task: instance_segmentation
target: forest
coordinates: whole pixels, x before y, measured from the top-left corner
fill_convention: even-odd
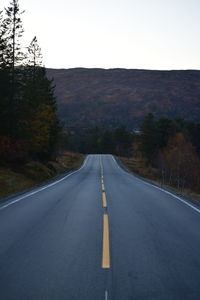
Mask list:
[[[45,66],[43,67],[41,50],[36,37],[34,37],[28,46],[24,49],[21,43],[24,31],[21,17],[24,11],[21,11],[17,0],[12,0],[9,7],[5,8],[4,11],[0,11],[0,155],[1,161],[23,161],[32,158],[44,160],[54,155],[59,129],[59,123],[56,112],[57,108],[56,99],[54,95],[54,86],[53,81],[47,78]]]
[[[149,169],[149,174],[152,179],[159,179],[162,185],[167,185],[175,187],[180,193],[185,189],[190,189],[200,193],[200,123],[187,122],[182,119],[171,120],[166,118],[155,119],[152,113],[149,113],[144,119],[140,127],[140,134],[135,137],[135,141],[133,145],[133,150],[132,155],[137,159],[141,160],[141,157],[144,161],[143,168]]]

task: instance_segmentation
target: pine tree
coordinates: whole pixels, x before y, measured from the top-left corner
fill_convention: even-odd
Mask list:
[[[140,128],[141,132],[141,138],[140,136],[141,142],[140,149],[143,155],[147,160],[148,163],[152,162],[152,161],[155,157],[158,151],[158,134],[156,126],[156,121],[155,123],[154,117],[152,113],[149,113],[145,118]]]
[[[5,67],[5,55],[6,45],[6,41],[4,25],[3,13],[4,12],[0,11],[0,71],[2,71]]]
[[[54,95],[54,88],[53,81],[47,78],[46,70],[42,65],[42,57],[41,50],[35,36],[30,44],[26,55],[21,51],[20,38],[22,37],[23,31],[21,16],[22,13],[19,8],[18,0],[11,0],[10,6],[5,9],[5,18],[0,11],[0,106],[0,156],[6,159],[17,159],[29,154],[33,157],[46,158],[53,153],[57,139],[59,128],[59,124],[56,113],[56,99]]]
[[[23,106],[21,110],[22,114],[20,119],[21,137],[24,137],[32,155],[36,155],[42,158],[50,156],[54,149],[56,142],[59,128],[58,121],[56,114],[57,107],[56,104],[56,99],[54,95],[54,89],[53,80],[47,79],[46,70],[42,65],[42,54],[36,37],[34,37],[28,48],[26,67],[24,71],[24,76],[23,83],[24,81],[23,94]]]
[[[28,98],[31,103],[32,107],[37,108],[41,104],[48,104],[54,107],[56,111],[56,100],[54,96],[54,91],[53,80],[48,79],[46,74],[46,70],[42,63],[42,56],[41,49],[38,44],[37,38],[35,36],[28,47],[27,61],[26,64],[24,81],[25,83],[25,91],[26,95],[25,96],[27,102]]]
[[[21,67],[24,56],[21,50],[20,41],[21,36],[22,38],[23,30],[21,16],[24,13],[20,11],[19,7],[18,0],[12,0],[9,7],[5,9],[5,17],[2,28],[6,41],[6,47],[3,52],[4,52],[4,63],[8,77],[8,86],[9,88],[7,92],[9,100],[10,133],[12,135],[16,134],[17,124],[17,114],[19,113],[19,109],[18,104],[20,99],[21,75]]]
[[[5,9],[6,18],[4,20],[3,28],[5,32],[7,39],[7,46],[5,55],[7,66],[11,68],[12,72],[12,76],[15,76],[16,66],[18,66],[22,64],[22,60],[24,59],[24,56],[21,50],[20,38],[21,38],[24,31],[23,28],[22,24],[21,15],[25,12],[23,11],[21,12],[19,8],[18,0],[12,0],[9,7]]]
[[[31,42],[28,48],[29,57],[28,58],[28,65],[32,67],[33,67],[34,70],[37,67],[42,66],[42,57],[41,48],[39,46],[36,35]]]
[[[130,155],[130,151],[132,143],[132,137],[128,131],[127,131],[125,127],[122,126],[122,127],[117,128],[114,132],[114,141],[116,154],[120,156],[128,156]]]
[[[6,66],[5,59],[6,43],[6,39],[4,25],[3,13],[4,12],[0,11],[0,94],[2,97],[5,93],[6,84],[5,75],[5,70]]]
[[[5,58],[5,54],[7,47],[7,43],[6,32],[4,26],[4,22],[3,13],[4,12],[0,11],[0,135],[5,134],[7,134],[9,129],[9,100],[8,96],[9,86],[9,72],[8,72]]]
[[[40,91],[39,87],[41,83],[41,77],[42,57],[41,50],[38,44],[37,39],[35,36],[27,49],[25,67],[23,71],[23,95],[22,100],[21,119],[25,118],[27,120],[28,115],[30,117],[34,114],[37,107],[39,105]]]

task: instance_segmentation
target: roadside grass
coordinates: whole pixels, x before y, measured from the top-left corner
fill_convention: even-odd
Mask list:
[[[69,152],[64,152],[59,158],[58,156],[58,161],[59,167],[61,166],[69,171],[77,168],[81,165],[83,161],[85,156],[81,154],[77,153]]]
[[[200,194],[196,193],[195,192],[188,189],[185,189],[180,192],[180,190],[179,190],[173,186],[165,184],[163,185],[160,179],[159,178],[158,170],[149,166],[147,166],[142,158],[135,158],[133,157],[129,158],[121,157],[119,158],[122,163],[127,169],[128,170],[144,178],[149,180],[154,184],[161,187],[164,187],[176,193],[184,196],[200,203]]]
[[[80,167],[84,159],[84,155],[77,153],[65,152],[56,159],[56,161],[50,161],[43,163],[36,161],[31,161],[25,164],[21,165],[16,164],[14,165],[9,165],[0,167],[0,198],[8,196],[25,190],[31,188],[55,178],[64,173],[71,171]]]
[[[10,170],[11,169],[1,168],[0,169],[0,197],[5,197],[11,194],[19,192],[32,187],[36,184],[35,183],[32,179],[28,178],[24,175]]]

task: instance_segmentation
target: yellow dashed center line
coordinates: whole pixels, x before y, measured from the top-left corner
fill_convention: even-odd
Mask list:
[[[104,173],[102,161],[100,158],[101,179],[102,189],[102,204],[104,209],[103,220],[103,240],[102,259],[102,268],[106,269],[110,268],[110,250],[109,231],[109,226],[107,210],[107,202],[105,189],[104,180]],[[106,294],[107,296],[107,293]]]
[[[105,192],[102,193],[102,200],[104,209],[105,208],[107,207],[107,203],[106,196]]]
[[[103,216],[103,246],[102,263],[102,268],[110,268],[110,253],[109,236],[109,229],[108,216],[109,215],[105,214]]]

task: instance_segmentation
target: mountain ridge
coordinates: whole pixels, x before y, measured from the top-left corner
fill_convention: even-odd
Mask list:
[[[132,128],[137,126],[148,112],[154,113],[156,117],[183,118],[188,121],[194,121],[196,122],[200,120],[200,71],[196,70],[154,70],[132,69],[116,68],[112,69],[90,68],[76,68],[66,69],[47,69],[47,73],[50,78],[54,78],[56,86],[56,94],[58,101],[58,113],[59,117],[66,125],[81,126],[93,126],[97,125],[115,127],[120,125],[124,125]]]

